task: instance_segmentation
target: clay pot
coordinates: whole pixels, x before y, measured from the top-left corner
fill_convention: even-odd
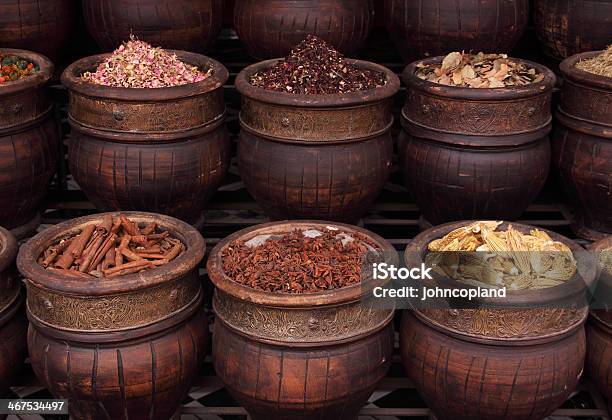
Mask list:
[[[576,62],[595,56],[599,52],[590,52],[573,56],[561,62],[560,69],[564,79],[561,98],[556,115],[557,121],[552,136],[553,162],[560,175],[563,187],[571,198],[570,202],[575,208],[575,220],[572,227],[578,236],[591,240],[601,239],[612,232],[612,79],[582,71],[575,67]]]
[[[410,0],[385,0],[387,27],[397,48],[406,62],[427,57],[442,55],[455,51],[464,51],[499,53],[509,53],[520,39],[527,25],[529,18],[529,0],[511,0],[473,1],[439,0],[418,2]]]
[[[403,363],[408,376],[414,383],[420,395],[439,419],[542,419],[564,403],[574,390],[581,377],[585,354],[585,336],[583,324],[587,316],[586,291],[594,282],[596,271],[585,250],[570,240],[552,232],[546,231],[553,239],[569,246],[578,262],[578,272],[564,284],[548,289],[507,291],[506,299],[477,297],[471,300],[460,298],[446,309],[424,305],[413,311],[404,311],[400,333],[400,345]],[[470,222],[458,222],[435,227],[418,235],[406,249],[405,261],[408,267],[419,266],[423,261],[430,242]],[[427,286],[473,288],[446,277],[436,276],[434,281],[425,281]],[[533,227],[513,223],[513,227],[528,233]]]
[[[538,39],[545,54],[557,60],[562,60],[572,55],[583,52],[604,49],[612,42],[612,0],[571,0],[567,1],[549,0],[535,0],[533,18]]]
[[[586,332],[587,348],[585,366],[585,372],[595,384],[600,392],[608,402],[612,404],[612,379],[609,374],[612,368],[612,275],[609,267],[601,267],[598,284],[593,294],[598,302],[591,311],[586,326]],[[603,251],[612,252],[612,236],[593,243],[589,248],[592,252],[599,253]]]
[[[286,56],[300,42],[310,34],[318,36],[335,46],[340,51],[346,54],[351,54],[359,50],[366,41],[373,23],[374,11],[373,0],[236,0],[234,12],[234,27],[250,55],[259,59],[266,59]]]
[[[391,245],[377,235],[356,227],[328,222],[303,221],[270,223],[242,230],[224,239],[213,249],[207,264],[210,279],[216,287],[213,303],[216,316],[213,338],[213,361],[216,372],[229,392],[248,412],[253,419],[295,420],[300,419],[353,419],[385,375],[390,365],[393,348],[392,310],[377,310],[369,303],[360,301],[363,292],[360,284],[336,290],[298,295],[257,290],[236,283],[226,275],[223,269],[222,251],[236,239],[246,240],[267,234],[283,234],[294,230],[325,229],[329,226],[337,227],[348,233],[357,232],[367,237],[389,256],[396,255]]]
[[[103,0],[83,0],[83,10],[86,24],[89,32],[103,51],[111,51],[117,47],[123,42],[129,40],[131,34],[154,45],[169,49],[204,52],[209,48],[216,39],[221,28],[223,13],[223,0]]]
[[[62,57],[75,30],[77,15],[77,2],[73,0],[32,0],[28,1],[16,0],[1,0],[0,5],[0,46],[34,51],[45,55],[56,61]]]
[[[40,65],[40,71],[29,77],[12,82],[5,82],[0,88],[0,224],[6,228],[15,230],[15,234],[20,237],[26,236],[37,228],[40,220],[36,223],[37,213],[48,191],[51,180],[56,170],[60,147],[59,136],[51,102],[46,90],[46,85],[53,73],[53,64],[44,56],[24,50],[0,49],[2,53],[13,54]]]
[[[250,75],[274,65],[277,60],[269,60],[247,67],[237,76],[236,87],[242,95],[242,105],[240,115],[241,130],[238,151],[238,158],[241,176],[248,191],[269,216],[281,219],[294,218],[355,221],[365,213],[382,190],[390,171],[393,147],[391,135],[393,95],[399,90],[399,79],[389,70],[376,64],[355,60],[358,66],[384,72],[387,78],[386,86],[357,93],[318,95],[301,95],[269,91],[249,84]]]
[[[484,219],[514,220],[518,218],[539,193],[547,177],[550,164],[550,146],[548,135],[551,129],[551,99],[555,76],[549,69],[535,63],[519,60],[546,76],[542,82],[524,86],[492,89],[464,88],[440,85],[420,79],[414,73],[418,64],[440,63],[442,56],[409,64],[404,71],[403,78],[409,91],[402,112],[402,132],[399,144],[400,166],[406,184],[425,219],[433,225],[455,220]]]
[[[56,398],[68,399],[71,417],[82,419],[168,419],[179,407],[203,361],[208,338],[208,327],[201,305],[203,291],[198,274],[198,265],[204,255],[205,243],[198,231],[184,222],[165,216],[147,213],[126,212],[126,216],[139,224],[154,222],[186,245],[186,251],[167,265],[151,270],[115,278],[93,279],[68,278],[46,270],[37,263],[37,259],[47,247],[59,238],[77,233],[87,224],[100,223],[106,214],[93,215],[61,223],[45,230],[23,245],[18,256],[18,268],[26,280],[28,295],[27,313],[29,320],[28,345],[32,367],[38,378]]]
[[[80,77],[84,71],[94,69],[108,54],[85,58],[74,63],[66,69],[62,76],[62,82],[70,91],[69,119],[72,129],[69,151],[70,171],[92,203],[100,210],[146,210],[170,215],[194,224],[198,221],[208,200],[223,180],[229,167],[230,155],[230,142],[225,124],[225,108],[222,88],[228,77],[227,69],[219,62],[198,54],[175,51],[179,59],[203,69],[213,67],[214,74],[202,82],[168,88],[138,89],[107,87],[83,81]]]
[[[9,386],[13,384],[20,370],[27,355],[26,333],[27,329],[27,321],[23,304],[25,299],[21,292],[20,283],[15,266],[15,259],[17,255],[18,247],[16,239],[9,231],[0,227],[0,351],[2,355],[0,359],[0,396],[4,396],[9,390]]]

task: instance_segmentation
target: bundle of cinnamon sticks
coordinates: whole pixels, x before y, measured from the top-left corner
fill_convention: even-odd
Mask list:
[[[122,214],[115,218],[108,214],[99,225],[92,224],[85,226],[80,233],[71,237],[64,238],[48,248],[39,259],[38,263],[48,270],[71,277],[88,278],[107,278],[121,276],[134,273],[164,265],[175,259],[185,250],[185,246],[180,240],[171,237],[169,232],[159,229],[155,222],[140,226]]]

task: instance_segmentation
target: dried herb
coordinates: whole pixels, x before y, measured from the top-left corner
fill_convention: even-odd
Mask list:
[[[600,75],[606,77],[612,78],[612,45],[609,45],[605,51],[592,58],[586,60],[582,60],[576,63],[576,68],[593,74]]]
[[[15,55],[9,54],[4,54],[0,52],[0,84],[5,84],[3,83],[19,80],[29,76],[39,71],[39,66]]]
[[[495,88],[526,85],[544,80],[544,75],[537,72],[535,68],[529,68],[504,54],[485,54],[481,52],[475,55],[457,52],[452,52],[445,57],[441,64],[432,64],[426,65],[422,63],[417,64],[416,75],[420,78],[435,83],[451,86],[473,88]]]
[[[506,231],[496,230],[503,222],[484,222],[480,221],[455,230],[441,238],[433,241],[427,246],[430,252],[426,258],[427,264],[434,266],[436,271],[462,282],[487,287],[506,287],[513,290],[524,289],[537,289],[557,286],[570,279],[576,271],[576,262],[569,247],[559,241],[553,241],[548,234],[537,229],[531,230],[529,235],[521,233],[510,225]]]
[[[212,69],[208,69],[206,72],[200,71],[197,67],[189,65],[179,60],[176,55],[168,52],[159,47],[155,48],[143,41],[138,40],[132,35],[129,41],[125,42],[113,52],[111,56],[100,63],[95,72],[86,72],[82,75],[83,79],[93,83],[108,86],[130,88],[159,88],[176,86],[199,82],[209,77],[212,73]]]
[[[376,248],[367,241],[362,235],[340,231],[336,228],[329,227],[321,230],[296,231],[278,235],[265,235],[246,241],[237,241],[230,244],[222,251],[223,268],[225,273],[236,282],[249,287],[270,292],[293,293],[310,293],[346,287],[361,282],[362,266],[370,252],[377,253]]]
[[[375,88],[386,84],[386,78],[384,73],[360,68],[346,60],[343,55],[321,39],[309,34],[306,39],[296,46],[290,54],[271,68],[257,73],[250,77],[250,83],[254,86],[268,90],[298,94],[334,94],[361,91]]]
[[[180,240],[171,237],[170,233],[159,228],[154,222],[140,227],[124,215],[114,218],[110,214],[104,218],[102,223],[98,225],[91,224],[84,227],[79,234],[63,238],[45,250],[38,260],[39,264],[48,270],[70,277],[87,278],[115,277],[139,272],[167,264],[184,252],[185,246]]]

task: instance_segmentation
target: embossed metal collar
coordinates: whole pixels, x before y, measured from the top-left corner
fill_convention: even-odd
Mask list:
[[[315,308],[285,308],[262,305],[238,299],[216,289],[212,304],[217,317],[217,322],[222,322],[235,332],[255,340],[272,344],[290,344],[294,346],[332,345],[354,340],[379,330],[388,325],[393,318],[394,310],[390,309],[383,310],[373,307],[373,301],[360,301],[337,305],[326,306]]]
[[[163,284],[157,287],[137,290],[129,293],[101,296],[82,296],[66,294],[38,287],[28,282],[27,305],[28,316],[40,323],[57,330],[87,333],[97,333],[121,331],[145,327],[173,317],[186,310],[200,300],[202,292],[200,281],[197,275],[193,273],[173,282]]]

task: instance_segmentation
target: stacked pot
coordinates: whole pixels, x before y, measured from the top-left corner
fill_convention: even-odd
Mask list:
[[[385,73],[386,85],[357,93],[298,95],[286,92],[275,92],[251,85],[249,81],[251,75],[273,66],[277,60],[269,60],[246,67],[236,78],[236,87],[242,96],[240,119],[241,129],[238,152],[238,158],[241,176],[246,188],[268,215],[274,218],[294,218],[345,221],[353,222],[366,212],[381,191],[390,173],[393,145],[391,134],[393,97],[399,88],[399,81],[393,72],[377,64],[356,60],[347,60],[359,67]]]
[[[43,252],[59,240],[80,233],[86,225],[100,226],[109,214],[98,214],[68,221],[46,229],[21,247],[18,258],[18,267],[27,284],[28,346],[32,366],[38,378],[56,398],[68,399],[71,416],[82,419],[103,418],[121,419],[142,418],[165,420],[171,417],[179,407],[203,361],[208,340],[208,324],[202,307],[203,293],[197,267],[205,252],[205,242],[197,230],[184,222],[163,215],[125,212],[130,221],[141,225],[154,223],[173,237],[180,240],[187,250],[162,267],[123,276],[100,279],[69,276],[43,268],[38,261]]]
[[[563,404],[577,386],[583,371],[586,344],[584,323],[587,317],[586,289],[592,287],[596,277],[596,270],[586,251],[574,242],[552,232],[545,231],[553,240],[562,242],[569,247],[577,260],[578,270],[571,279],[561,285],[545,289],[509,290],[505,299],[488,298],[460,299],[446,309],[432,305],[404,311],[400,331],[400,345],[403,363],[409,378],[413,380],[418,391],[439,419],[538,419],[546,417]],[[434,227],[418,235],[406,249],[405,261],[408,267],[416,267],[423,263],[430,242],[470,223],[458,222]],[[433,281],[425,281],[423,285],[465,289],[475,287],[459,283],[448,277],[434,277]],[[533,227],[513,223],[513,228],[527,234]],[[508,225],[504,224],[498,229],[505,230]]]
[[[45,87],[53,74],[54,66],[46,57],[28,51],[12,49],[0,49],[3,54],[16,55],[39,66],[39,71],[25,78],[4,84],[0,90],[0,223],[19,237],[27,236],[37,228],[40,223],[39,208],[43,199],[46,195],[52,178],[55,173],[60,152],[59,134],[54,116],[53,106]]]
[[[496,0],[485,2],[480,1],[458,2],[454,0],[417,1],[407,0],[385,0],[385,9],[387,27],[397,48],[406,62],[427,57],[441,56],[453,51],[493,52],[491,53],[510,52],[522,36],[529,19],[529,0]]]
[[[559,173],[562,184],[568,194],[575,209],[575,220],[573,227],[577,235],[590,240],[598,240],[612,233],[612,79],[583,71],[574,66],[580,61],[593,57],[601,52],[589,52],[573,56],[563,61],[560,66],[564,81],[560,103],[556,114],[557,120],[552,138],[554,164]]]
[[[0,350],[2,354],[0,361],[0,396],[5,396],[15,376],[20,370],[27,355],[26,339],[27,323],[24,307],[24,299],[15,265],[18,248],[16,238],[8,231],[0,226]]]
[[[542,82],[519,86],[490,89],[453,87],[437,84],[421,79],[415,74],[418,65],[440,64],[442,56],[415,62],[406,67],[402,77],[408,89],[406,102],[402,110],[402,132],[399,145],[400,163],[405,182],[426,221],[426,225],[465,219],[493,219],[516,220],[537,195],[545,183],[549,170],[551,155],[548,133],[551,129],[551,100],[555,77],[549,68],[523,60],[516,60],[544,75]]]
[[[289,2],[285,0],[236,0],[234,12],[234,27],[250,55],[262,59],[286,56],[292,48],[310,34],[318,36],[335,46],[338,50],[346,54],[354,53],[362,47],[368,36],[373,23],[374,7],[372,0],[296,0]]]
[[[213,337],[213,361],[216,372],[234,398],[246,408],[252,418],[283,420],[314,418],[325,420],[342,419],[353,419],[386,374],[391,362],[393,347],[393,309],[380,310],[361,300],[365,292],[360,284],[315,293],[293,294],[268,292],[251,288],[235,282],[224,272],[223,253],[235,240],[248,241],[268,235],[280,235],[293,232],[332,229],[364,237],[384,254],[391,264],[397,264],[397,256],[392,246],[381,237],[357,227],[328,222],[303,221],[269,223],[240,231],[221,241],[213,250],[207,264],[209,275],[216,288],[213,303],[216,315]]]
[[[543,51],[550,57],[557,60],[562,60],[575,54],[606,48],[612,40],[612,0],[570,0],[566,1],[548,0],[534,0],[534,20],[536,32]]]
[[[221,28],[223,11],[223,0],[139,0],[126,2],[117,0],[83,0],[84,17],[88,30],[103,51],[112,51],[132,35],[157,46],[169,49],[203,52],[209,48],[216,39]]]
[[[212,75],[201,82],[171,87],[152,89],[138,89],[111,87],[91,83],[80,78],[83,73],[93,69],[109,55],[105,54],[85,58],[70,65],[62,74],[62,82],[70,91],[69,119],[72,131],[69,147],[69,162],[72,175],[93,204],[100,210],[146,210],[170,215],[194,224],[201,223],[204,206],[223,180],[229,167],[230,143],[225,123],[225,107],[223,97],[223,85],[228,78],[227,69],[219,62],[198,54],[180,51],[173,51],[181,61],[205,70],[212,69]]]
[[[600,272],[597,286],[594,292],[594,303],[586,326],[587,348],[585,367],[586,373],[595,384],[608,403],[612,403],[612,380],[609,373],[612,369],[612,268],[609,264],[612,247],[612,237],[607,237],[596,242],[589,247],[601,261],[605,261],[609,263],[600,264]]]
[[[0,4],[0,47],[5,47],[30,50],[46,55],[56,62],[64,55],[68,43],[75,29],[77,18],[77,3],[73,0],[35,0],[26,2],[18,0],[3,0]]]

